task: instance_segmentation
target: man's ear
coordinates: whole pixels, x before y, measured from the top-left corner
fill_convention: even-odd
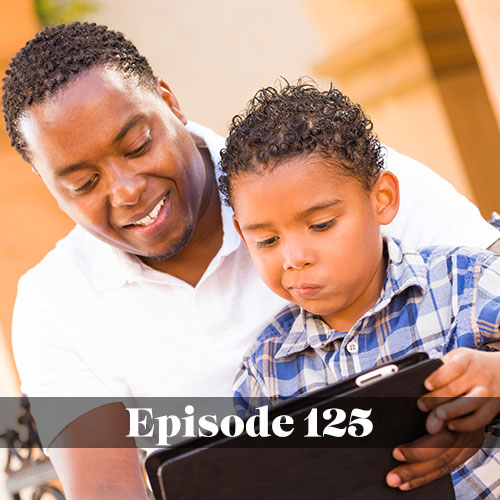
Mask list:
[[[169,107],[177,118],[185,125],[187,124],[187,118],[183,113],[177,99],[166,82],[158,76],[156,79],[156,85],[158,93],[162,99]]]
[[[241,230],[241,228],[238,221],[235,216],[234,214],[233,217],[233,224],[235,228],[242,240],[245,245],[248,248],[247,242],[246,241]]]
[[[379,224],[384,225],[389,224],[394,219],[398,212],[399,206],[399,183],[397,178],[391,171],[382,171],[374,187],[372,193],[375,197]]]

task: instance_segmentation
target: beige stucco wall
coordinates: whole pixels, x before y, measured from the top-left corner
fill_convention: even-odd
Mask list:
[[[500,52],[500,35],[499,31],[500,23],[500,2],[497,0],[456,0],[460,10],[479,64],[490,100],[494,109],[499,126],[500,126],[500,66],[499,62]]]
[[[100,0],[98,9],[90,18],[124,32],[148,58],[155,72],[169,83],[189,118],[211,127],[221,134],[225,134],[230,118],[242,109],[258,88],[273,84],[281,75],[293,81],[302,75],[311,75],[313,63],[324,55],[323,48],[301,0],[197,0],[183,1],[145,0],[139,4],[136,0]]]
[[[339,0],[304,0],[329,55],[316,66],[323,76],[330,75],[347,94],[362,104],[374,123],[374,127],[382,140],[396,149],[425,163],[449,181],[461,192],[474,202],[475,198],[459,154],[424,48],[421,42],[415,15],[408,0],[353,0],[346,2]]]

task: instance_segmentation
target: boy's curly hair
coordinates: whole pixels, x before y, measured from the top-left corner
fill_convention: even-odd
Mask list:
[[[348,97],[332,86],[326,91],[320,91],[313,82],[299,81],[296,86],[285,82],[281,88],[268,87],[260,89],[250,101],[244,113],[236,116],[232,120],[226,145],[221,155],[220,169],[222,173],[220,179],[220,189],[224,196],[226,204],[232,207],[231,190],[231,180],[244,173],[264,168],[272,168],[297,156],[315,154],[333,160],[332,164],[341,167],[347,174],[357,178],[368,191],[372,187],[384,163],[381,146],[372,130],[372,123],[358,104],[353,104]]]
[[[69,83],[86,70],[98,65],[108,66],[114,68],[126,77],[136,77],[138,83],[154,90],[155,86],[155,76],[146,58],[140,55],[136,47],[120,33],[94,23],[84,23],[76,22],[68,25],[63,24],[49,27],[39,33],[22,48],[11,60],[3,82],[3,94],[2,101],[5,124],[12,144],[26,161],[30,162],[30,155],[24,139],[19,129],[19,120],[28,107],[43,101]]]

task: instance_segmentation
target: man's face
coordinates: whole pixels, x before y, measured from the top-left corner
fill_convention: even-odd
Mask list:
[[[235,213],[235,224],[249,249],[253,260],[262,278],[273,291],[282,297],[298,304],[308,311],[320,315],[333,329],[346,330],[378,300],[385,273],[385,263],[382,253],[382,242],[379,227],[379,213],[378,184],[368,193],[355,178],[344,175],[340,169],[314,155],[293,159],[270,170],[245,173],[232,182],[232,195]]]
[[[159,85],[157,93],[139,85],[132,79],[125,79],[115,70],[98,67],[88,71],[43,103],[32,106],[21,121],[21,128],[32,156],[33,165],[65,213],[91,233],[102,240],[125,251],[144,257],[165,258],[180,250],[188,242],[198,218],[206,174],[203,161],[191,137],[184,126],[185,120],[174,97],[165,84]]]

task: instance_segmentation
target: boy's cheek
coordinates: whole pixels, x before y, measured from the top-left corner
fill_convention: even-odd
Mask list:
[[[254,263],[259,274],[266,285],[275,293],[289,301],[290,299],[290,295],[286,289],[282,285],[282,269],[278,263],[269,259],[254,259]]]

